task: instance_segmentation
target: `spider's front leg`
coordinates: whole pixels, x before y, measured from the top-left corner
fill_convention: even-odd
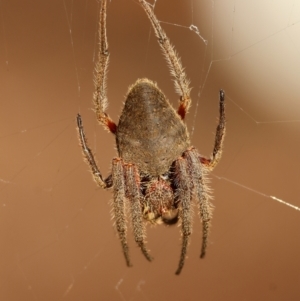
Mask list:
[[[146,233],[145,228],[145,224],[143,220],[143,216],[141,204],[141,195],[140,188],[141,182],[139,173],[137,167],[133,164],[124,164],[124,168],[126,183],[126,189],[127,187],[126,194],[127,198],[130,204],[130,210],[132,222],[134,237],[136,242],[140,248],[142,252],[148,261],[152,261],[152,258],[149,253],[146,247],[145,242]]]
[[[126,193],[124,173],[124,169],[123,164],[121,159],[115,158],[112,165],[112,180],[114,184],[113,187],[113,211],[115,223],[116,228],[121,242],[123,253],[124,254],[127,266],[132,266],[129,258],[129,254],[127,241],[126,237],[127,233],[126,221],[125,210]]]
[[[184,155],[175,161],[175,169],[177,188],[177,198],[180,203],[179,210],[179,215],[181,220],[182,244],[181,254],[178,268],[176,272],[177,276],[180,273],[184,265],[189,239],[192,232],[192,201],[193,197],[197,199],[200,216],[202,223],[202,245],[200,258],[204,258],[207,245],[210,222],[212,215],[212,207],[210,203],[209,189],[206,183],[205,172],[199,161],[199,153],[192,147],[182,154]]]
[[[207,169],[202,166],[199,161],[199,154],[193,146],[185,152],[183,156],[187,162],[188,166],[189,177],[193,191],[194,196],[197,200],[198,208],[202,224],[202,246],[201,251],[200,258],[204,258],[206,251],[208,240],[208,236],[211,218],[212,218],[212,206],[210,202],[210,196],[209,192],[210,190],[207,184],[206,175]]]
[[[225,92],[221,89],[219,93],[220,100],[219,107],[219,123],[217,127],[215,139],[215,142],[212,157],[209,159],[204,157],[200,157],[200,160],[202,164],[206,166],[209,170],[213,170],[216,166],[221,158],[222,152],[223,143],[225,135],[226,128],[225,107]]]
[[[121,243],[127,266],[131,266],[129,255],[128,246],[126,237],[127,235],[126,218],[125,214],[126,210],[126,202],[128,202],[129,206],[135,240],[143,253],[147,260],[151,261],[152,259],[145,245],[145,225],[142,217],[140,185],[140,177],[137,168],[132,164],[127,164],[123,162],[121,158],[115,158],[113,161],[112,170],[113,192],[114,193],[113,208],[114,218],[116,227]]]
[[[177,192],[177,196],[180,203],[179,210],[179,214],[181,222],[182,242],[181,254],[178,268],[175,274],[179,275],[184,265],[190,236],[192,232],[192,199],[191,186],[189,180],[189,175],[187,161],[181,157],[175,161],[175,165],[176,181],[178,183]]]
[[[90,167],[94,179],[98,185],[99,186],[104,189],[109,188],[112,186],[112,177],[110,176],[105,179],[106,180],[103,179],[100,171],[97,165],[93,154],[91,150],[88,146],[87,141],[84,130],[81,117],[79,113],[77,116],[77,126],[79,137],[79,139],[83,154],[86,161]]]

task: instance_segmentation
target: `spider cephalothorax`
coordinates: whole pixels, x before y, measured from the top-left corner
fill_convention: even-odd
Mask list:
[[[182,65],[167,37],[156,18],[150,5],[145,0],[138,0],[152,23],[156,36],[169,64],[172,74],[175,78],[176,91],[180,94],[180,104],[176,112],[157,85],[148,79],[139,79],[128,91],[118,125],[111,120],[105,111],[107,104],[106,89],[106,73],[109,57],[106,33],[106,0],[102,0],[101,5],[99,28],[99,57],[96,69],[96,91],[94,95],[94,102],[98,121],[107,129],[115,135],[118,153],[118,157],[112,160],[112,174],[104,180],[97,166],[93,155],[87,144],[80,114],[77,117],[77,121],[80,141],[85,159],[89,164],[95,180],[101,188],[113,188],[113,210],[115,223],[122,246],[127,265],[131,266],[126,236],[127,232],[125,213],[128,206],[132,223],[135,240],[146,258],[151,262],[152,258],[145,245],[145,222],[173,224],[180,220],[183,240],[179,264],[176,274],[180,273],[184,264],[190,235],[192,231],[192,201],[196,200],[202,224],[203,231],[201,257],[205,255],[207,243],[209,225],[212,214],[209,191],[206,181],[206,173],[214,168],[220,159],[225,129],[224,92],[220,90],[220,116],[216,134],[214,150],[211,159],[200,156],[196,149],[190,145],[189,135],[186,126],[183,120],[191,103],[189,82],[186,78]]]

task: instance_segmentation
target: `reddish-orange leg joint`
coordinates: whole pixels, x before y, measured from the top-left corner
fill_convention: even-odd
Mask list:
[[[186,112],[186,107],[185,103],[181,103],[179,107],[177,112],[179,116],[180,116],[182,120],[185,118]]]
[[[109,129],[111,133],[116,134],[117,128],[117,126],[111,119],[107,118],[106,121],[106,125],[108,129]]]

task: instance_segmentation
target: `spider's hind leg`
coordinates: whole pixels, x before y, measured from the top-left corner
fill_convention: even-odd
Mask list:
[[[155,15],[151,6],[147,1],[143,0],[138,0],[145,11],[152,24],[154,31],[162,50],[163,54],[164,54],[169,66],[171,75],[174,79],[176,93],[180,94],[180,104],[177,112],[183,120],[191,104],[190,92],[191,88],[189,86],[190,82],[187,78],[183,67],[180,59],[175,50],[174,46],[170,43],[169,39],[164,31],[161,26]]]
[[[105,129],[109,130],[111,133],[116,134],[117,126],[108,115],[105,111],[107,107],[108,103],[106,90],[107,72],[109,60],[109,55],[107,38],[106,29],[106,9],[107,5],[106,0],[102,0],[101,3],[99,25],[99,45],[98,60],[96,66],[94,84],[95,82],[95,90],[93,98],[97,120],[103,125]]]

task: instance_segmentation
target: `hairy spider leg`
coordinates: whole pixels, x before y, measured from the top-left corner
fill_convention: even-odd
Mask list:
[[[206,175],[208,169],[204,166],[199,164],[199,154],[196,149],[193,147],[185,152],[183,156],[188,162],[188,168],[190,176],[192,187],[193,194],[195,198],[198,202],[198,208],[200,217],[202,224],[202,245],[201,249],[200,258],[204,258],[206,251],[208,239],[208,234],[210,225],[210,221],[212,217],[212,206],[210,202],[210,190],[207,184]]]
[[[108,104],[106,89],[107,73],[108,66],[109,60],[109,55],[107,39],[106,28],[106,15],[107,1],[103,0],[101,2],[100,15],[99,26],[99,30],[98,34],[99,36],[99,49],[98,60],[96,64],[94,81],[95,87],[95,91],[93,97],[97,119],[104,127],[106,129],[114,134],[115,134],[117,129],[117,125],[112,120],[105,111],[106,111]]]
[[[175,88],[176,92],[180,95],[180,102],[178,110],[178,114],[184,119],[186,114],[187,113],[191,103],[190,92],[191,88],[189,86],[190,82],[187,78],[182,65],[181,61],[176,52],[173,45],[170,42],[166,34],[162,28],[153,11],[149,3],[144,0],[138,0],[145,11],[152,24],[154,31],[169,66],[171,75],[174,77]]]
[[[193,213],[192,200],[193,196],[198,202],[198,208],[202,224],[202,244],[200,257],[204,258],[207,246],[209,228],[210,226],[210,221],[212,217],[212,207],[210,201],[209,188],[206,183],[206,177],[207,167],[199,165],[199,154],[193,146],[185,152],[182,157],[175,161],[175,169],[177,188],[177,196],[180,203],[179,210],[179,215],[181,220],[182,244],[180,259],[178,268],[175,274],[179,275],[184,265],[190,236],[192,232],[192,217]]]
[[[90,167],[93,177],[98,186],[105,189],[111,187],[112,185],[111,176],[104,180],[103,179],[102,175],[97,165],[93,154],[90,148],[88,147],[87,138],[86,138],[80,114],[78,114],[77,117],[77,126],[81,148],[86,162],[87,162]]]
[[[127,233],[125,210],[125,204],[126,200],[125,197],[126,191],[125,187],[124,170],[122,160],[119,158],[114,158],[112,164],[112,180],[114,184],[113,187],[113,209],[115,225],[121,242],[123,252],[126,262],[127,266],[132,266],[129,258],[129,253],[127,241],[126,239]]]
[[[145,243],[146,232],[145,229],[145,224],[143,220],[143,215],[141,205],[141,199],[140,184],[141,186],[140,176],[137,167],[133,164],[124,164],[125,178],[127,190],[126,191],[126,196],[130,204],[130,211],[133,229],[134,237],[136,242],[140,248],[142,252],[148,261],[152,261],[152,258],[146,248]]]
[[[203,157],[199,156],[200,158],[200,162],[207,167],[210,171],[214,169],[220,160],[222,153],[222,148],[226,130],[225,105],[225,92],[222,90],[220,90],[219,95],[220,95],[219,112],[219,122],[216,131],[215,142],[213,151],[212,155],[210,159]]]
[[[175,161],[175,172],[177,187],[177,192],[178,201],[180,201],[179,212],[179,216],[181,221],[182,243],[181,253],[178,268],[176,271],[176,274],[179,275],[184,265],[188,246],[189,242],[189,238],[192,232],[192,197],[190,184],[189,179],[188,167],[187,162],[184,158],[181,157]]]

